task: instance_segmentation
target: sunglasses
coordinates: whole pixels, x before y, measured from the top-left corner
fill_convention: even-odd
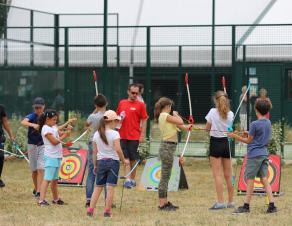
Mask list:
[[[138,95],[138,92],[131,92],[132,95]]]
[[[45,115],[45,117],[51,118],[58,115],[57,114],[56,112],[46,112]]]

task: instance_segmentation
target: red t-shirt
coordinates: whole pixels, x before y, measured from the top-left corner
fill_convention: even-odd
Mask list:
[[[140,126],[141,120],[144,120],[148,118],[148,116],[146,110],[146,105],[143,103],[137,100],[133,102],[128,100],[129,99],[125,99],[120,101],[117,110],[117,115],[121,115],[122,112],[122,122],[121,127],[119,130],[120,135],[121,139],[134,140],[139,140],[139,139],[141,135],[141,130]]]

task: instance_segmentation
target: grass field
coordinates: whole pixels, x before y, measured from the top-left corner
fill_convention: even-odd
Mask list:
[[[292,168],[292,165],[285,165],[282,169],[281,191],[285,192],[284,196],[276,197],[276,204],[279,208],[279,212],[271,215],[266,214],[265,198],[256,196],[252,201],[250,214],[237,216],[232,214],[233,210],[229,209],[218,211],[209,211],[208,208],[212,205],[215,200],[215,192],[209,164],[207,160],[201,160],[192,158],[188,158],[185,166],[185,170],[189,185],[189,190],[169,193],[169,197],[172,202],[180,206],[179,211],[167,213],[157,211],[157,192],[152,192],[138,191],[137,189],[127,190],[124,191],[124,199],[122,211],[119,211],[121,192],[121,181],[116,190],[115,199],[118,208],[113,209],[113,217],[109,219],[103,219],[103,200],[99,201],[94,217],[90,218],[86,216],[86,210],[84,206],[85,192],[85,188],[60,187],[61,198],[69,204],[65,206],[51,206],[42,208],[36,205],[36,200],[31,196],[32,188],[29,168],[27,164],[24,160],[20,160],[6,161],[2,178],[6,182],[6,187],[0,190],[0,226],[12,225],[34,226],[43,225],[134,225],[232,225],[241,226],[252,225],[292,225],[292,219],[291,215],[292,209],[292,181],[290,177]],[[235,201],[237,205],[242,204],[244,196],[235,196]],[[139,179],[143,167],[139,167]],[[49,193],[46,199],[51,200],[51,194]]]

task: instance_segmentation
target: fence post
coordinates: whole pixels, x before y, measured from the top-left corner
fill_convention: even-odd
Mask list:
[[[107,55],[107,48],[108,42],[107,38],[108,20],[108,0],[104,0],[104,12],[103,37],[103,71],[102,75],[103,79],[103,93],[107,96],[112,92],[111,90],[107,91],[107,80],[109,79],[108,76],[108,72]]]
[[[69,80],[69,44],[68,29],[70,28],[66,27],[65,30],[64,34],[65,34],[64,42],[65,46],[64,59],[64,84],[65,96],[64,113],[65,121],[69,120],[68,119],[69,108],[71,103],[70,100],[70,95]]]
[[[4,13],[5,17],[4,15],[4,66],[8,66],[8,49],[7,34],[7,28],[8,12],[8,8],[7,6],[3,7],[5,8]]]
[[[55,67],[58,67],[59,65],[59,16],[60,15],[56,14],[54,16],[54,47],[55,45],[54,54],[54,61]],[[65,30],[66,32],[66,29]],[[68,33],[68,30],[67,31]]]
[[[146,86],[147,90],[146,97],[146,101],[147,111],[149,115],[150,116],[150,112],[151,108],[150,109],[151,99],[151,31],[149,26],[147,26],[147,41],[146,60]],[[146,136],[149,140],[150,134],[150,117],[149,118],[147,121],[147,127]]]
[[[281,84],[282,88],[281,95],[281,128],[282,132],[281,141],[281,156],[284,160],[285,157],[284,152],[285,134],[285,124],[284,111],[285,107],[284,105],[285,93],[285,89],[282,87],[285,87],[285,68],[283,64],[282,66]]]
[[[34,11],[32,10],[30,10],[30,66],[33,66],[34,64]]]
[[[236,28],[233,24],[232,27],[232,68],[231,85],[231,89],[229,93],[232,93],[232,109],[236,109],[236,104],[234,103],[237,103],[236,98],[236,94],[234,93],[236,86]],[[235,155],[235,141],[232,141],[231,154],[233,158]],[[234,119],[234,123],[236,120],[237,119]]]
[[[178,60],[179,58],[178,67],[179,67],[178,72],[178,90],[177,97],[178,109],[177,109],[180,114],[182,113],[181,105],[182,95],[182,73],[183,75],[182,68],[182,47],[180,44],[179,49],[179,53]],[[181,132],[179,132],[178,137],[178,142],[182,141],[181,140]],[[179,148],[179,145],[178,146]]]

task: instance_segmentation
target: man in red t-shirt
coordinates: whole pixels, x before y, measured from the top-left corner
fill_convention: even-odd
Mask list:
[[[121,127],[119,131],[121,139],[121,147],[123,151],[125,158],[125,163],[130,162],[130,164],[126,164],[125,169],[125,173],[126,175],[130,172],[132,167],[136,164],[136,162],[139,158],[138,148],[139,142],[143,142],[145,136],[148,116],[146,111],[146,107],[144,103],[140,102],[137,98],[139,94],[139,88],[137,84],[130,84],[128,87],[128,99],[124,99],[119,102],[117,110],[117,114],[122,117]],[[125,182],[124,186],[127,188],[131,188],[136,186],[135,178],[136,174],[136,168]]]

